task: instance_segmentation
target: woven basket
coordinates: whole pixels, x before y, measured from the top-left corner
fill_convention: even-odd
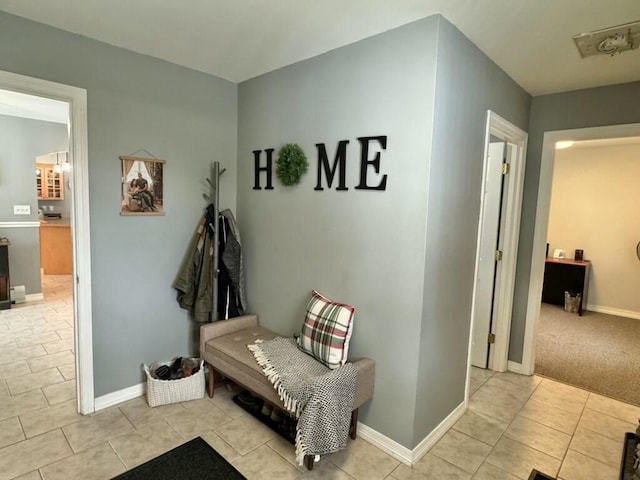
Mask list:
[[[150,367],[145,364],[143,366],[147,379],[147,399],[148,403],[151,407],[203,398],[205,393],[205,376],[204,372],[203,361],[200,359],[200,368],[195,374],[181,379],[171,380],[161,380],[152,377],[150,373]],[[161,365],[165,365],[169,366],[172,362],[152,364],[156,368]]]

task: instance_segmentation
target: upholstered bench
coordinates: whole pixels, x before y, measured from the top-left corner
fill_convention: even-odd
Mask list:
[[[282,412],[287,412],[274,387],[265,375],[247,345],[254,343],[256,339],[270,340],[280,335],[258,325],[257,315],[247,315],[230,319],[203,325],[200,332],[200,354],[208,366],[207,390],[210,397],[214,396],[214,370],[232,381],[248,390]],[[359,407],[372,398],[374,387],[374,363],[372,359],[363,358],[352,362],[357,371],[357,378],[349,434],[352,439],[356,439],[358,412]],[[306,468],[312,469],[313,464],[313,456],[305,459]]]

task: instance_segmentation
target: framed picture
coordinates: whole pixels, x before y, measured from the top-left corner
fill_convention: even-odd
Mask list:
[[[120,215],[164,215],[163,200],[163,192],[164,160],[121,156],[121,208]]]
[[[566,250],[564,249],[555,249],[553,254],[553,258],[560,259],[564,259],[566,255]]]

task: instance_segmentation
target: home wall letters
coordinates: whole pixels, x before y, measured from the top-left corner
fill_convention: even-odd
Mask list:
[[[316,144],[317,152],[317,181],[314,190],[319,191],[326,190],[323,186],[323,176],[326,181],[327,188],[331,189],[334,184],[334,180],[337,180],[335,190],[340,191],[349,190],[346,183],[347,146],[350,140],[340,140],[333,159],[333,164],[330,163],[324,142]],[[386,150],[387,142],[387,136],[357,137],[360,145],[360,160],[359,183],[354,188],[358,190],[386,190],[387,180],[387,174],[383,174],[377,185],[371,185],[368,176],[371,166],[376,174],[380,174],[382,150]],[[254,190],[262,190],[260,179],[262,173],[266,174],[266,183],[265,190],[273,190],[272,176],[273,168],[273,148],[264,149],[266,158],[266,164],[261,166],[261,156],[262,150],[254,150]],[[369,158],[370,148],[377,147],[369,145],[376,141],[380,150],[375,151],[373,158]]]

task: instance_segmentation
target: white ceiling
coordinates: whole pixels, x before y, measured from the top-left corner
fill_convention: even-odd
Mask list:
[[[17,116],[32,119],[58,123],[67,124],[68,120],[68,104],[65,102],[19,93],[5,90],[0,90],[0,115]]]
[[[573,35],[640,20],[640,1],[634,0],[295,0],[134,0],[0,0],[0,10],[15,14],[124,48],[159,58],[236,82],[240,82],[261,74],[342,46],[438,12],[443,14],[530,94],[536,95],[640,80],[640,48],[611,57],[603,56],[581,59],[572,39]]]

